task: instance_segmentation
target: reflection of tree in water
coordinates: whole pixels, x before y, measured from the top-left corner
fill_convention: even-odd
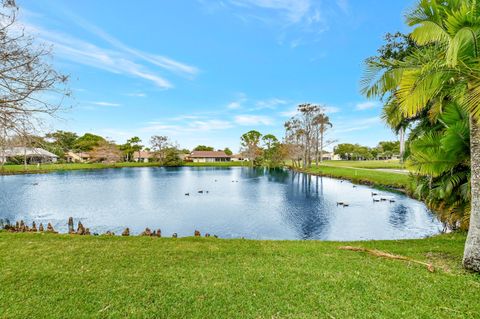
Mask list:
[[[285,194],[286,197],[285,202],[288,206],[284,213],[287,222],[297,233],[299,238],[306,239],[319,239],[324,238],[330,224],[328,210],[324,199],[322,195],[323,193],[322,189],[323,185],[321,177],[312,177],[306,174],[291,172],[291,183],[288,184]]]
[[[289,176],[289,171],[281,168],[270,168],[272,169],[267,169],[267,173],[268,173],[267,177],[269,182],[281,183],[283,184],[287,182],[288,182]]]
[[[264,168],[250,168],[246,169],[242,169],[240,173],[241,178],[246,179],[255,179],[264,176],[266,173],[266,169]]]
[[[405,205],[401,204],[396,204],[390,209],[389,223],[396,228],[398,228],[402,229],[406,227],[407,217],[408,219],[409,209]]]

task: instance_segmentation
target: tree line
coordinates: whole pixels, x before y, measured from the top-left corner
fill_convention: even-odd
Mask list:
[[[376,147],[372,147],[364,146],[358,144],[344,143],[339,144],[334,147],[334,154],[339,155],[342,160],[387,160],[395,158],[396,159],[400,157],[400,145],[401,145],[400,141],[380,141]]]
[[[130,162],[138,160],[140,154],[148,154],[149,160],[167,166],[177,166],[182,164],[181,155],[192,153],[189,149],[179,147],[177,143],[173,142],[166,136],[155,135],[150,138],[149,142],[149,146],[145,146],[140,138],[135,136],[128,139],[122,144],[118,144],[99,135],[88,133],[80,136],[76,133],[62,130],[58,130],[54,132],[43,135],[45,136],[31,135],[26,139],[21,136],[13,136],[6,140],[4,144],[6,148],[15,147],[19,147],[42,148],[51,152],[59,157],[61,162],[66,161],[69,157],[69,153],[74,153],[88,157],[88,162]],[[192,150],[197,151],[215,151],[212,146],[198,145]],[[9,163],[13,164],[23,163],[25,159],[21,157]],[[231,155],[234,153],[227,147],[222,150],[226,155]]]

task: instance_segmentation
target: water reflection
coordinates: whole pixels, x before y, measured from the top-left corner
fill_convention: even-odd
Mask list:
[[[407,220],[409,211],[407,207],[405,205],[401,204],[395,204],[391,210],[391,213],[389,218],[390,224],[397,228],[403,228],[407,226]]]
[[[120,232],[125,227],[130,227],[133,233],[139,233],[146,227],[162,229],[163,234],[169,235],[175,232],[182,236],[192,235],[195,229],[216,234],[224,238],[285,239],[314,239],[337,240],[416,238],[434,234],[441,230],[441,225],[421,203],[399,194],[380,192],[380,196],[393,201],[374,202],[371,195],[372,189],[365,186],[352,187],[351,183],[323,177],[311,176],[282,169],[192,167],[188,168],[134,168],[88,171],[63,172],[41,175],[0,176],[0,218],[13,221],[23,219],[28,222],[53,222],[55,227],[62,231],[67,229],[66,221],[70,215],[88,226],[92,231],[100,233],[109,230]],[[339,201],[347,202],[349,207],[337,206]]]

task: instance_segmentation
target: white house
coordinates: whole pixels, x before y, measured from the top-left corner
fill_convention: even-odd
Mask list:
[[[70,151],[68,151],[65,157],[65,158],[67,162],[76,163],[82,163],[87,162],[91,160],[91,157],[89,153],[85,152],[81,152],[77,153]]]
[[[192,151],[188,157],[188,158],[194,162],[227,162],[231,160],[231,156],[227,155],[226,155],[224,151]]]
[[[233,156],[232,154],[231,161],[239,162],[237,161],[248,161],[249,159],[242,154],[234,154]]]
[[[22,162],[24,157],[26,157],[28,163],[32,164],[33,163],[53,163],[57,162],[58,156],[41,148],[16,147],[10,147],[0,151],[0,162],[4,163],[10,161],[22,158]]]
[[[153,156],[153,155],[151,152],[147,151],[138,151],[133,153],[133,160],[136,162],[141,162],[148,163]]]
[[[322,159],[325,160],[341,160],[341,157],[337,154],[332,153],[334,152],[325,152],[327,153],[323,153]]]

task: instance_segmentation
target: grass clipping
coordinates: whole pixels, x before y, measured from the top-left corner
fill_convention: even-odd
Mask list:
[[[396,255],[381,251],[373,249],[369,249],[360,247],[346,246],[342,246],[338,249],[360,252],[365,252],[375,256],[390,259],[400,260],[414,263],[422,265],[426,267],[428,271],[433,273],[435,270],[432,264],[412,259],[404,256]]]

